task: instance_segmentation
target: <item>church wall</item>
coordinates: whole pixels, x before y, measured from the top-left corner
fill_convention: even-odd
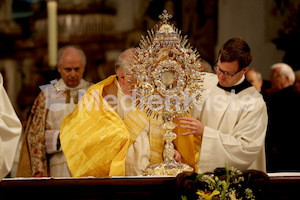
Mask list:
[[[254,59],[250,66],[260,71],[264,79],[268,81],[270,74],[270,66],[277,62],[282,62],[284,51],[278,50],[272,40],[278,37],[278,31],[282,26],[284,16],[276,15],[271,12],[276,3],[286,1],[268,0],[125,0],[82,0],[78,1],[66,0],[59,0],[58,19],[64,22],[59,27],[58,47],[70,44],[78,45],[86,52],[88,59],[88,64],[84,79],[93,82],[97,82],[114,73],[114,60],[124,49],[137,46],[142,35],[146,35],[146,30],[152,29],[154,25],[158,23],[157,18],[165,7],[173,16],[172,23],[181,30],[183,35],[188,35],[188,41],[201,53],[201,58],[207,60],[209,64],[213,65],[217,58],[217,53],[224,42],[233,37],[240,36],[248,42],[254,53]],[[4,0],[0,7],[0,70],[6,72],[4,79],[9,96],[19,116],[27,117],[25,110],[29,110],[35,98],[40,91],[39,86],[50,83],[48,82],[58,75],[48,68],[47,41],[47,32],[46,28],[47,16],[44,1],[34,3],[33,16],[21,20],[13,17],[12,9],[6,9],[12,5],[13,0]],[[290,0],[287,2],[300,2],[299,0]],[[14,71],[18,74],[19,79],[15,78]],[[86,6],[92,2],[95,6]],[[278,11],[278,4],[274,9]],[[6,27],[4,33],[2,27]]]
[[[249,45],[253,52],[254,57],[250,66],[261,72],[264,79],[269,80],[270,72],[270,66],[277,62],[281,62],[284,55],[283,51],[277,49],[275,44],[271,42],[272,37],[276,36],[278,28],[271,29],[272,23],[276,23],[276,20],[272,21],[272,18],[269,17],[270,7],[272,4],[272,0],[219,0],[218,7],[218,21],[217,44],[215,50],[216,56],[222,44],[232,37],[242,37]]]

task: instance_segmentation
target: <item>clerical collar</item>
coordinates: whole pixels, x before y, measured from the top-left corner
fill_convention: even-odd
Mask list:
[[[226,91],[231,92],[237,94],[245,89],[247,89],[247,88],[252,86],[252,84],[248,82],[246,78],[244,76],[244,80],[242,80],[243,78],[241,80],[235,85],[231,87],[224,87],[219,84],[219,81],[217,85],[217,86],[222,89]],[[239,83],[241,81],[243,82]]]
[[[237,85],[241,84],[245,79],[245,75],[244,74],[241,78],[234,86]]]
[[[69,91],[76,90],[82,89],[87,87],[86,86],[88,85],[88,81],[87,83],[84,79],[81,79],[79,85],[73,88],[67,86],[61,77],[58,81],[58,84],[64,88],[66,90],[71,90]]]

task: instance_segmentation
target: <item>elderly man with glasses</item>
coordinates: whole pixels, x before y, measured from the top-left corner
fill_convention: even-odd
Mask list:
[[[268,109],[269,120],[266,139],[267,172],[286,171],[300,171],[300,165],[293,152],[299,152],[299,142],[300,138],[299,131],[299,120],[298,115],[300,112],[300,94],[295,92],[293,86],[295,79],[295,74],[291,66],[285,63],[276,63],[271,66],[271,75],[270,79],[272,87],[264,91],[266,101]]]
[[[232,38],[226,42],[220,50],[215,68],[217,74],[207,73],[204,79],[204,86],[205,90],[201,105],[191,111],[193,118],[181,118],[179,122],[181,127],[190,130],[182,135],[192,134],[197,137],[201,137],[201,143],[199,151],[198,166],[198,172],[212,171],[218,167],[225,167],[225,162],[230,167],[235,167],[242,170],[251,169],[266,171],[265,151],[264,147],[267,123],[268,119],[266,106],[261,94],[246,80],[245,75],[252,60],[252,54],[251,50],[246,42],[240,38]]]
[[[142,175],[147,166],[163,162],[162,153],[163,149],[162,134],[163,130],[160,126],[163,121],[147,117],[144,111],[135,108],[135,98],[132,90],[136,83],[135,78],[129,75],[131,64],[134,54],[132,49],[126,49],[119,57],[116,61],[115,70],[116,74],[111,76],[92,86],[82,98],[72,114],[68,115],[64,120],[61,127],[61,144],[65,154],[71,172],[73,177],[88,176],[135,176]],[[178,163],[181,159],[181,155],[176,151],[174,157]]]

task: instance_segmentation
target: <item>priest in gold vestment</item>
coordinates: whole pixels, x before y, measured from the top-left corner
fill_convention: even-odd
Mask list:
[[[148,118],[144,112],[135,108],[134,95],[130,91],[134,85],[134,80],[128,76],[127,72],[130,66],[132,53],[132,49],[128,49],[121,54],[116,63],[116,75],[113,75],[91,87],[83,97],[74,111],[64,119],[61,128],[61,144],[67,160],[72,176],[78,177],[81,176],[131,176],[142,175],[146,167],[153,164],[161,163],[163,147],[162,130],[159,126],[163,120]],[[175,154],[175,160],[180,161],[181,156],[177,151]]]
[[[59,136],[60,134],[60,128],[63,118],[74,110],[79,98],[83,95],[90,85],[90,83],[82,79],[86,64],[86,56],[82,50],[74,46],[67,46],[59,50],[58,59],[57,69],[61,76],[62,79],[51,81],[51,84],[41,87],[42,90],[35,101],[30,114],[24,135],[18,167],[17,176],[26,177],[36,176],[69,177],[71,176],[65,157],[61,149]]]

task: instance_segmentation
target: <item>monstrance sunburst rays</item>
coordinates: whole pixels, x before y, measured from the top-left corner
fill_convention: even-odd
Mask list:
[[[145,111],[149,117],[157,118],[161,115],[164,122],[161,127],[165,130],[163,137],[165,143],[163,155],[164,162],[147,168],[144,175],[176,175],[184,170],[192,171],[193,169],[186,164],[178,163],[174,160],[174,151],[173,141],[177,136],[171,131],[177,126],[173,122],[173,118],[187,116],[190,108],[200,103],[203,90],[203,68],[200,62],[200,54],[190,46],[186,36],[182,36],[180,31],[172,25],[169,24],[169,20],[172,16],[165,9],[160,17],[161,21],[160,25],[156,25],[152,30],[148,31],[148,36],[142,36],[139,46],[134,52],[134,61],[131,67],[130,75],[135,77],[137,81],[135,88],[138,108]]]

